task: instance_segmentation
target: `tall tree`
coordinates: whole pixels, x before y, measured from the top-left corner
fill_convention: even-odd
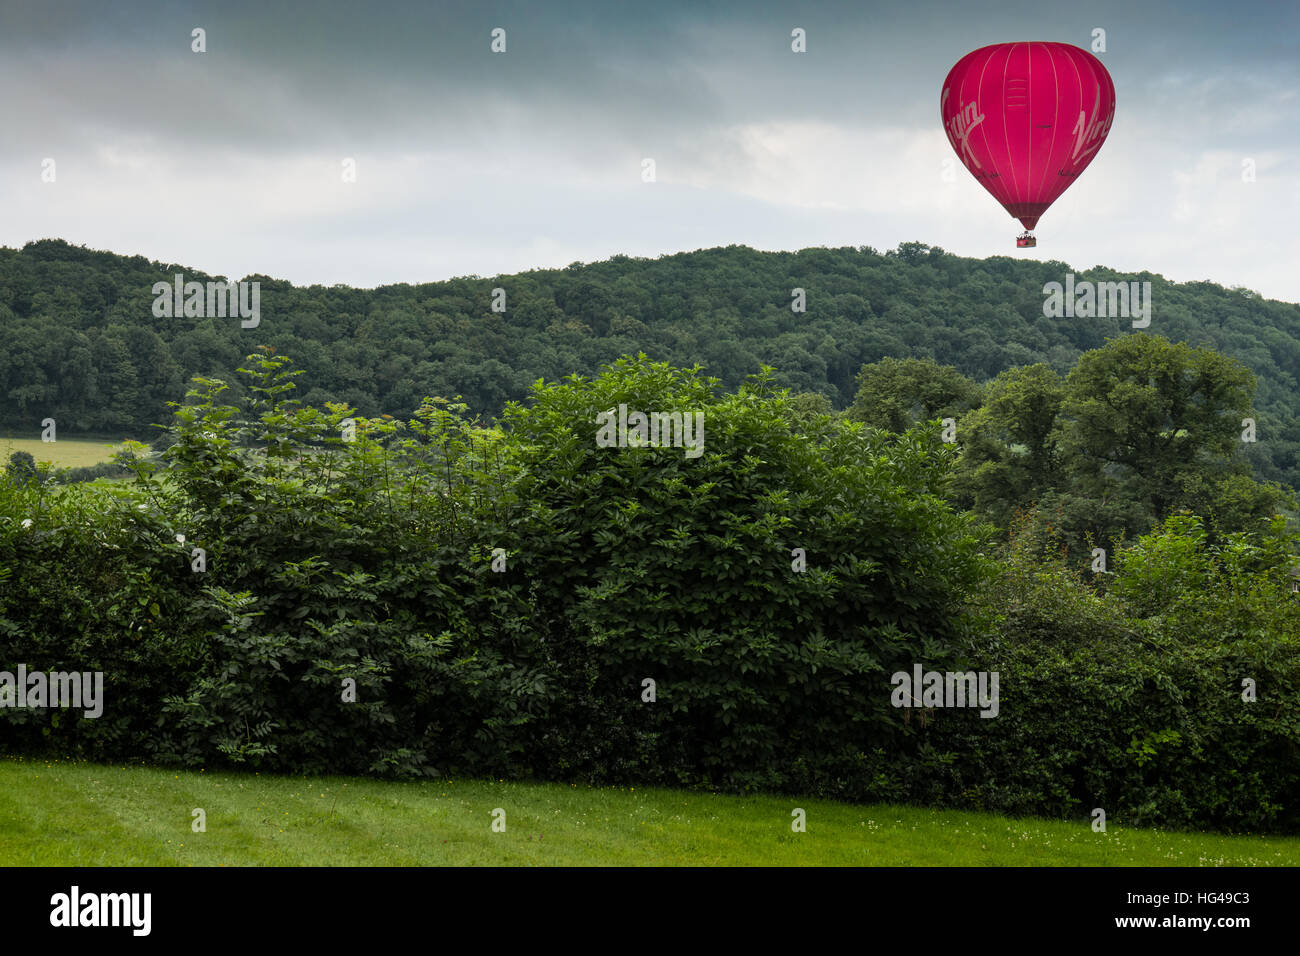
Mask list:
[[[986,388],[984,404],[962,418],[958,430],[961,449],[956,486],[961,502],[992,518],[1000,527],[1006,527],[1015,509],[1035,501],[1044,493],[1058,488],[1063,476],[1059,414],[1065,398],[1065,386],[1057,372],[1042,363],[1001,372]]]
[[[1156,520],[1162,520],[1181,504],[1187,477],[1216,465],[1223,471],[1242,446],[1243,419],[1250,417],[1255,385],[1254,375],[1239,362],[1213,351],[1172,342],[1155,335],[1128,335],[1083,355],[1068,378],[1064,414],[1068,420],[1066,448],[1079,481],[1097,497],[1114,494],[1134,497],[1149,507]]]
[[[943,366],[928,358],[920,359],[886,357],[877,362],[864,365],[859,373],[857,394],[849,412],[849,417],[892,432],[901,433],[914,425],[917,421],[958,415],[979,402],[979,387],[950,366]]]

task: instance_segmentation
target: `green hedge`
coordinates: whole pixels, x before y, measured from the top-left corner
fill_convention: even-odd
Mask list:
[[[1116,574],[1089,583],[1025,543],[995,561],[984,530],[944,502],[953,453],[932,423],[898,437],[800,408],[764,374],[729,396],[699,372],[625,358],[595,379],[536,385],[528,407],[511,406],[493,429],[468,422],[463,405],[430,399],[410,422],[355,419],[355,440],[343,441],[349,408],[297,408],[285,359],[264,353],[252,363],[249,407],[221,405],[224,383],[200,379],[178,412],[163,457],[131,460],[135,481],[121,486],[0,487],[0,669],[104,670],[108,705],[97,721],[54,710],[0,709],[0,746],[12,751],[289,771],[394,775],[470,774],[784,791],[857,800],[897,800],[1084,819],[1095,806],[1128,823],[1266,830],[1300,826],[1300,602],[1288,591],[1292,544],[1281,531],[1212,548],[1195,518],[1178,518],[1116,557]],[[917,663],[929,670],[999,671],[1000,711],[894,709],[889,675]],[[704,447],[599,447],[597,415],[622,404],[631,410],[704,413]],[[1243,677],[1256,681],[1258,701],[1241,700]],[[205,550],[206,571],[193,572],[194,548]]]
[[[1279,521],[1268,539],[1235,534],[1224,549],[1207,548],[1201,520],[1179,515],[1120,555],[1115,575],[1104,588],[1087,582],[1051,556],[1013,552],[989,598],[1002,610],[1001,622],[979,657],[1001,672],[1002,701],[999,718],[979,726],[965,714],[941,716],[930,728],[933,746],[959,756],[948,789],[955,803],[1008,813],[1087,817],[1095,807],[1131,824],[1234,830],[1300,830],[1300,596],[1289,592],[1290,551]],[[1255,701],[1243,699],[1243,679],[1254,680]]]

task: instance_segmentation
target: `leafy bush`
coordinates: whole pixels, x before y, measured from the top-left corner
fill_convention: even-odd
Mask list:
[[[1121,553],[1109,594],[1102,595],[1041,542],[1016,542],[988,599],[1002,614],[1001,623],[979,656],[1002,676],[999,718],[981,722],[961,713],[943,714],[932,727],[934,746],[959,756],[946,801],[1014,814],[1085,817],[1096,806],[1127,824],[1295,831],[1300,825],[1300,600],[1287,589],[1292,558],[1280,518],[1273,523],[1271,538],[1237,534],[1222,551],[1210,547],[1200,519],[1177,515]],[[1243,678],[1253,679],[1259,699],[1243,700]]]
[[[34,458],[28,451],[14,451],[10,456],[8,465],[5,471],[5,483],[17,487],[24,487],[34,484],[39,483],[41,476]]]
[[[92,482],[99,478],[106,478],[117,479],[130,477],[132,473],[129,468],[119,462],[103,462],[93,465],[68,468],[59,470],[55,477],[58,482],[66,484]]]
[[[344,404],[305,409],[289,399],[295,373],[268,349],[252,357],[243,406],[222,404],[226,383],[198,378],[158,453],[123,456],[135,480],[119,486],[5,482],[0,489],[0,669],[103,670],[107,705],[97,721],[63,711],[0,708],[0,745],[13,751],[292,771],[412,776],[445,773],[776,790],[859,800],[896,800],[1078,818],[1099,806],[1122,822],[1264,830],[1300,827],[1300,599],[1289,591],[1295,546],[1279,518],[1260,532],[1222,535],[1181,513],[1113,556],[1114,573],[1087,578],[1062,555],[1068,522],[1031,512],[1000,561],[983,556],[989,530],[945,504],[953,454],[933,421],[896,436],[832,414],[774,387],[767,370],[730,395],[709,377],[639,358],[620,360],[595,379],[535,384],[529,406],[511,405],[496,428],[479,427],[459,402],[428,398],[409,421],[362,418]],[[919,662],[928,670],[998,671],[999,716],[984,720],[975,709],[894,709],[889,675]],[[597,416],[622,405],[633,411],[703,413],[703,447],[601,447]],[[1258,700],[1242,699],[1249,678]]]
[[[799,426],[788,394],[774,393],[765,374],[731,395],[718,396],[715,381],[640,358],[618,362],[597,380],[536,386],[531,407],[508,407],[504,420],[521,474],[515,494],[523,522],[513,541],[512,565],[534,584],[567,660],[582,662],[586,683],[574,692],[600,704],[579,722],[611,725],[623,732],[603,740],[611,756],[638,740],[650,779],[738,788],[852,788],[847,779],[873,748],[895,749],[904,730],[901,714],[889,705],[889,674],[920,659],[938,664],[952,659],[973,631],[963,601],[985,572],[971,520],[952,512],[939,495],[951,452],[933,428],[897,437],[823,415],[819,427]],[[598,448],[596,414],[622,405],[629,410],[703,414],[704,442],[698,458],[679,447]],[[655,680],[656,702],[642,701],[645,679]]]

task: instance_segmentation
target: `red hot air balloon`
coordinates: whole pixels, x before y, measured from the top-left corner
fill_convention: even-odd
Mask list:
[[[987,46],[963,56],[950,71],[941,90],[941,116],[950,143],[969,171],[1027,230],[1017,240],[1018,247],[1037,244],[1031,233],[1042,215],[1092,161],[1110,130],[1115,108],[1115,88],[1110,76],[1097,57],[1075,46],[1053,42],[1019,42]]]

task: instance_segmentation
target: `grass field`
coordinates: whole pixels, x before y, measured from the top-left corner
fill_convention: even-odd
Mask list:
[[[0,758],[0,865],[742,865],[1197,866],[1300,865],[1300,839],[1225,836],[1126,829],[1111,822],[1107,833],[1093,833],[1088,823],[1013,819],[985,814],[885,806],[857,806],[786,797],[735,797],[686,792],[463,780],[395,783],[353,778],[315,778],[195,772]],[[807,832],[792,832],[793,808],[806,810]],[[196,807],[206,813],[206,833],[191,830]],[[505,832],[492,832],[495,808],[505,810]]]
[[[82,439],[60,439],[51,443],[42,442],[39,438],[33,439],[0,436],[0,471],[6,466],[12,453],[18,451],[28,451],[38,463],[48,461],[59,467],[85,467],[108,461],[112,453],[121,447],[121,441]]]

